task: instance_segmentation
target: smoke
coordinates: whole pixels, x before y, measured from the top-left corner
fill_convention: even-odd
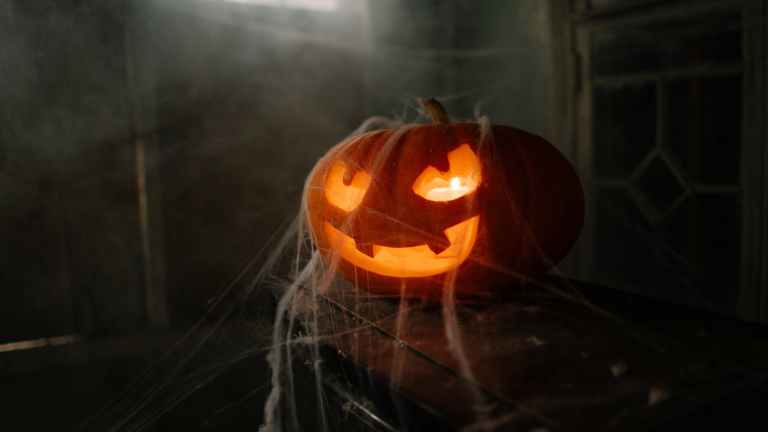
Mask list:
[[[388,127],[398,130],[377,156],[372,173],[374,179],[388,153],[421,114],[415,97],[438,94],[452,113],[479,121],[486,133],[490,120],[481,116],[489,112],[497,123],[509,123],[548,136],[555,127],[546,110],[552,98],[546,85],[532,85],[550,65],[545,55],[530,49],[547,43],[548,27],[521,17],[519,25],[500,25],[491,19],[499,8],[427,3],[339,1],[335,11],[316,11],[223,1],[175,2],[158,0],[135,10],[131,26],[137,91],[155,96],[153,101],[140,100],[139,112],[153,120],[145,127],[158,139],[151,169],[179,174],[163,185],[164,219],[167,231],[168,281],[170,302],[193,322],[189,331],[122,396],[82,425],[85,430],[146,430],[243,361],[253,361],[253,368],[269,366],[269,380],[255,389],[265,390],[261,431],[298,430],[307,415],[316,419],[316,428],[330,431],[328,382],[322,352],[327,347],[366,362],[364,342],[369,331],[379,332],[382,320],[393,319],[391,358],[378,368],[391,374],[393,395],[411,370],[411,355],[421,352],[413,345],[412,318],[423,306],[408,300],[397,301],[386,316],[370,317],[365,311],[382,297],[368,293],[366,280],[346,281],[337,274],[339,256],[321,257],[305,222],[308,210],[305,199],[297,211],[291,208],[301,193],[301,180],[320,156],[330,157],[365,132]],[[471,362],[461,312],[454,295],[456,274],[446,277],[440,311],[445,347],[457,364],[456,389],[473,409],[465,425],[486,430],[519,409],[499,404],[478,383],[476,365]],[[276,300],[273,326],[250,328],[248,310],[273,296]],[[304,398],[309,392],[296,378],[305,362],[311,372],[313,399],[308,415]],[[232,282],[216,293],[217,282],[246,256],[249,262]],[[542,2],[528,2],[507,16],[542,16]],[[392,396],[400,423],[405,427],[414,417],[398,397]],[[473,29],[459,28],[460,14],[477,16],[482,24]],[[351,134],[329,152],[327,147],[352,130]],[[356,125],[364,114],[385,113]],[[511,28],[514,37],[501,37],[502,28]],[[260,253],[252,254],[252,244],[265,244]],[[198,305],[208,298],[204,312]]]

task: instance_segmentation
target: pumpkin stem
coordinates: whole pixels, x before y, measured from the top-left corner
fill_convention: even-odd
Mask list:
[[[427,115],[429,116],[434,124],[450,124],[450,119],[445,109],[442,104],[433,98],[423,99],[420,98],[418,101],[422,106]]]

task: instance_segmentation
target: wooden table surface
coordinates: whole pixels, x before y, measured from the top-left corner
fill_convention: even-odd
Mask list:
[[[342,402],[382,430],[410,429],[479,430],[478,418],[494,430],[664,430],[663,425],[687,424],[698,410],[708,412],[730,395],[768,388],[768,332],[766,328],[672,305],[658,303],[610,290],[549,278],[517,289],[520,293],[502,301],[485,304],[457,304],[456,313],[468,366],[464,369],[447,341],[441,304],[412,301],[401,302],[367,295],[349,287],[339,287],[323,298],[319,331],[323,336],[326,384],[341,393]],[[759,404],[768,400],[751,397],[747,402]]]

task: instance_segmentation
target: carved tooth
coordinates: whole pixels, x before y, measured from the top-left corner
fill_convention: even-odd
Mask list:
[[[372,257],[374,256],[374,247],[372,243],[368,242],[364,243],[358,243],[356,244],[357,250],[366,255]]]
[[[446,249],[451,246],[451,242],[449,238],[444,234],[439,237],[440,238],[436,237],[427,242],[427,246],[437,255],[442,252]]]

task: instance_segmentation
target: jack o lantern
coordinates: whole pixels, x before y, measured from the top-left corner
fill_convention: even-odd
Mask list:
[[[322,255],[329,261],[335,262],[346,277],[373,292],[400,295],[404,287],[407,296],[440,297],[446,276],[454,278],[456,295],[483,296],[513,282],[543,274],[564,257],[578,237],[584,218],[583,190],[574,169],[555,147],[540,137],[508,126],[488,126],[485,130],[477,123],[451,123],[439,102],[431,99],[421,102],[434,121],[432,125],[410,125],[402,128],[373,131],[346,140],[330,150],[316,165],[310,175],[304,192],[306,213],[313,238]]]

